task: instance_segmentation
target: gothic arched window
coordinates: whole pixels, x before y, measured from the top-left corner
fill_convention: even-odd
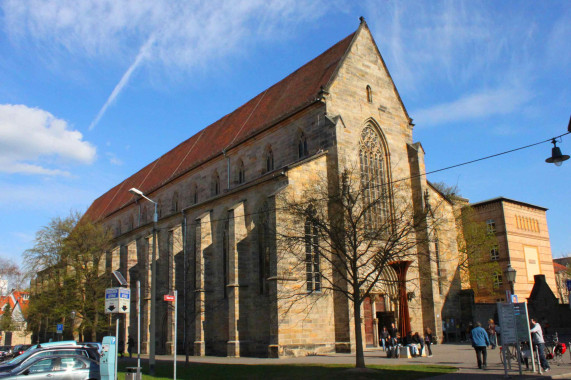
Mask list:
[[[298,158],[303,158],[307,156],[308,156],[307,140],[303,132],[300,131],[298,138]]]
[[[178,212],[179,210],[179,199],[178,192],[175,192],[173,195],[171,203],[171,211],[174,212]]]
[[[266,151],[265,156],[265,172],[269,172],[273,170],[274,168],[274,158],[271,146],[269,146]]]
[[[270,222],[269,207],[267,202],[264,203],[259,211],[258,241],[258,248],[259,254],[258,258],[259,292],[261,294],[268,294],[269,289],[268,287],[267,280],[270,276]]]
[[[389,200],[388,181],[386,175],[385,152],[379,135],[373,127],[369,125],[362,130],[359,146],[359,151],[361,175],[361,187],[363,199],[364,215],[366,224],[372,228],[376,228],[388,217],[389,209]]]
[[[316,212],[311,207],[308,211],[308,215],[305,221],[305,250],[306,258],[305,256],[306,272],[306,284],[308,292],[319,291],[321,290],[321,276],[320,269],[319,246],[318,229],[313,216]]]
[[[239,184],[243,184],[245,181],[245,167],[243,162],[241,159],[238,161],[237,168],[237,183]]]
[[[374,102],[373,101],[373,96],[371,87],[368,84],[366,88],[367,97],[367,101],[370,103]]]
[[[191,200],[191,204],[197,204],[198,202],[198,188],[196,184],[193,184],[191,187],[191,195],[190,193]]]
[[[145,206],[143,206],[141,213],[141,224],[145,224],[147,221],[147,207]]]
[[[220,194],[220,179],[219,175],[216,171],[213,173],[212,180],[212,195],[215,196]]]

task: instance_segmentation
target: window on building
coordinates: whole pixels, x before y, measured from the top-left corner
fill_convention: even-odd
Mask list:
[[[260,294],[268,294],[269,289],[267,281],[270,274],[270,251],[271,253],[270,244],[271,239],[270,232],[270,226],[269,222],[270,216],[268,203],[264,202],[259,212],[258,241],[258,247],[259,255],[258,259],[259,289]]]
[[[212,195],[215,196],[220,194],[220,179],[219,175],[216,171],[213,173],[212,182]]]
[[[121,234],[121,221],[117,221],[116,226],[116,236],[122,235]]]
[[[371,87],[368,85],[367,84],[366,91],[367,95],[367,99],[368,103],[372,103],[373,101],[373,96]]]
[[[499,259],[499,247],[497,246],[495,246],[491,248],[490,253],[490,259],[494,261],[500,260]]]
[[[229,220],[224,221],[223,238],[223,253],[222,257],[223,263],[223,292],[224,298],[227,298],[227,286],[229,283],[229,261],[228,263],[229,257]]]
[[[128,230],[133,230],[134,228],[134,219],[133,215],[130,215],[128,221]]]
[[[439,294],[442,295],[443,293],[443,274],[441,268],[440,248],[438,237],[437,235],[435,238],[434,244],[435,250],[435,257],[437,272],[438,280],[438,284]]]
[[[305,222],[305,247],[306,257],[305,261],[306,265],[306,283],[308,292],[321,291],[321,281],[319,249],[319,241],[317,225],[313,221],[312,215],[316,212],[312,209],[308,209],[309,214]]]
[[[274,170],[274,159],[273,152],[271,146],[267,148],[265,155],[265,172],[269,172]]]
[[[494,234],[496,231],[496,227],[494,219],[488,219],[486,222],[487,229],[487,233],[490,234]]]
[[[502,274],[498,272],[495,272],[492,277],[494,290],[495,289],[499,289],[503,284]]]
[[[304,133],[300,131],[299,133],[298,140],[298,158],[303,158],[308,156],[307,139]]]
[[[173,195],[171,202],[171,211],[174,212],[178,212],[179,210],[179,197],[178,192],[175,192]]]
[[[147,207],[145,206],[143,206],[141,213],[141,223],[143,224],[147,223]]]
[[[193,184],[191,187],[191,203],[193,204],[197,204],[198,202],[198,188],[196,184]]]
[[[158,218],[161,218],[163,214],[163,207],[162,200],[159,199],[157,202],[157,208]]]
[[[385,164],[385,152],[382,145],[380,136],[372,126],[367,126],[362,130],[359,149],[361,176],[361,188],[365,210],[364,215],[366,224],[373,229],[381,225],[383,220],[387,219],[389,212],[389,193],[387,183]]]
[[[245,181],[245,167],[243,161],[240,159],[237,164],[237,180],[238,184],[243,184]]]

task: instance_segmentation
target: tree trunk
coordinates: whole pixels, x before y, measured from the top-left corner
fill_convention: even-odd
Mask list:
[[[91,338],[93,342],[97,342],[97,330],[99,315],[96,311],[95,313],[93,327],[91,331]]]
[[[363,345],[362,339],[361,320],[361,312],[360,308],[361,302],[354,302],[354,322],[355,330],[356,352],[356,368],[365,368],[365,363]]]

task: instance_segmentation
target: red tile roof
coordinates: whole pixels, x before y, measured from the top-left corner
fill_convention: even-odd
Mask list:
[[[148,194],[177,177],[204,162],[221,154],[222,150],[245,139],[270,126],[282,118],[307,106],[315,101],[322,86],[326,87],[336,71],[339,63],[348,49],[355,33],[353,33],[281,81],[261,93],[234,111],[207,127],[108,191],[93,202],[85,214],[93,220],[100,220],[118,210],[133,200],[133,196],[127,190],[134,187]]]
[[[566,266],[563,265],[556,262],[553,262],[554,270],[555,273],[565,272],[569,270]]]

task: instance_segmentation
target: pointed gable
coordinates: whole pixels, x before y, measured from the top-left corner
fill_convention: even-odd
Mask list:
[[[135,187],[148,194],[201,164],[222,154],[223,150],[235,145],[271,126],[282,119],[299,111],[317,101],[321,88],[326,86],[337,69],[340,61],[345,54],[353,38],[353,33],[317,57],[282,80],[261,93],[234,111],[199,132],[122,182],[95,200],[86,212],[86,216],[94,220],[100,220],[130,203],[133,198],[128,192],[130,188]]]

